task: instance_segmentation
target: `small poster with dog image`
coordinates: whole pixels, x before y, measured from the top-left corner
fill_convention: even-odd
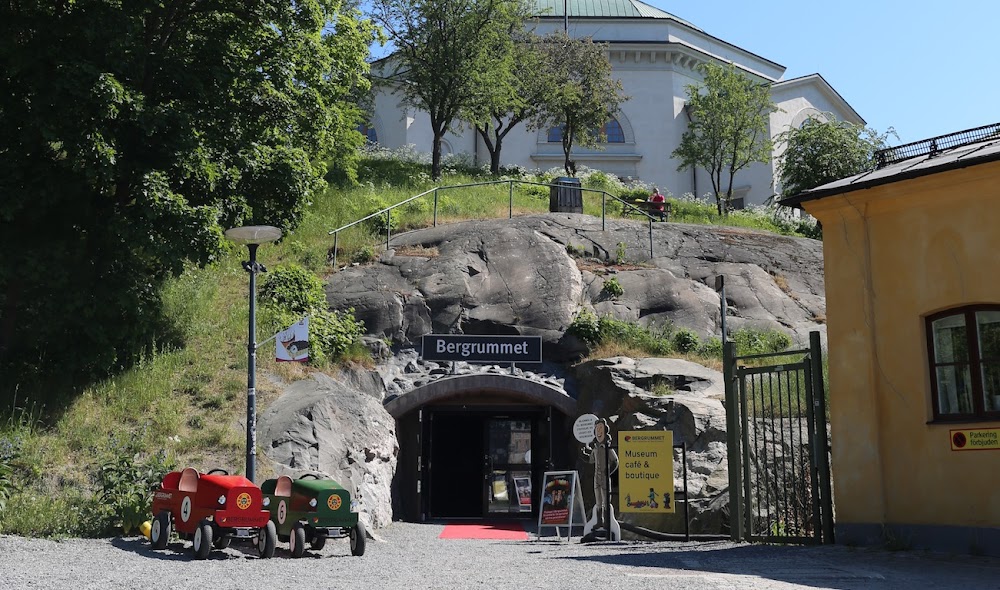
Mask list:
[[[308,317],[306,317],[276,335],[276,360],[286,362],[304,362],[309,360],[308,327]]]

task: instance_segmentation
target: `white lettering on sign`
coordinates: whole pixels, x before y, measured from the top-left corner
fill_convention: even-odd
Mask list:
[[[437,353],[459,354],[463,357],[469,357],[475,355],[497,355],[526,354],[528,350],[528,342],[524,341],[520,343],[474,342],[455,343],[437,339],[436,348]]]

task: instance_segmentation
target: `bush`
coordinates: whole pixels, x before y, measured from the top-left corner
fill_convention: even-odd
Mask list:
[[[723,355],[723,347],[721,339],[716,337],[711,337],[698,348],[698,354],[703,357],[711,358],[722,359]]]
[[[569,256],[576,258],[581,258],[586,257],[587,253],[586,249],[581,245],[576,245],[569,243],[566,246],[566,251]]]
[[[367,264],[375,261],[377,257],[375,250],[371,245],[364,245],[352,254],[351,261],[352,263]]]
[[[365,221],[364,224],[371,234],[385,236],[388,227],[391,232],[395,232],[398,227],[400,218],[402,214],[399,210],[385,211]],[[381,207],[373,211],[369,211],[368,215],[384,209],[386,207]]]
[[[624,290],[616,277],[612,277],[604,282],[601,292],[603,296],[615,299],[623,295],[624,294]]]
[[[677,351],[683,353],[691,353],[697,350],[700,343],[699,338],[695,332],[686,328],[681,328],[674,333],[672,339],[672,344]]]
[[[364,334],[364,323],[354,317],[354,309],[352,308],[344,312],[340,312],[332,310],[313,310],[310,316],[309,330],[310,350],[311,360],[319,361],[336,359],[342,357],[361,345],[361,338]]]
[[[302,314],[313,308],[325,306],[326,300],[322,281],[313,273],[298,265],[291,264],[286,266],[280,267],[267,274],[259,294],[259,298],[262,304],[274,307],[294,313]]]
[[[578,338],[589,345],[593,345],[598,343],[600,338],[600,330],[598,318],[594,312],[584,309],[579,312],[574,318],[567,330],[568,333]]]
[[[139,525],[148,518],[153,492],[162,479],[163,475],[174,468],[174,464],[162,450],[152,455],[145,454],[139,441],[140,437],[131,436],[127,434],[112,436],[106,455],[102,461],[99,474],[100,499],[106,509],[109,524],[120,529],[126,534],[138,529]]]
[[[792,342],[790,336],[775,330],[763,330],[752,328],[740,328],[732,336],[737,355],[741,356],[782,352],[790,347]]]
[[[669,336],[670,326],[665,327],[663,331],[657,332],[634,323],[615,319],[609,315],[599,318],[599,343],[616,342],[639,349],[651,355],[662,356],[670,354],[673,350]]]
[[[626,256],[627,244],[624,242],[618,242],[616,250],[616,258],[615,260],[616,264],[624,264],[626,260]]]

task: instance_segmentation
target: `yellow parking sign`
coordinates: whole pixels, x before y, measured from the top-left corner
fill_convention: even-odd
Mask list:
[[[673,437],[671,431],[618,431],[619,465],[619,512],[656,513],[675,513],[673,474]]]

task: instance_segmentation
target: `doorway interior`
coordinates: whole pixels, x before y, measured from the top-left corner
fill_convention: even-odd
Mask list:
[[[548,458],[547,414],[543,408],[525,408],[463,409],[446,407],[428,408],[428,416],[424,421],[423,452],[427,468],[424,474],[425,503],[426,514],[432,518],[528,518],[536,514],[537,498],[536,487]]]

